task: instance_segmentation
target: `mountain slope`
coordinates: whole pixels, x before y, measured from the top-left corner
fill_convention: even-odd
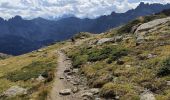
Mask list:
[[[162,10],[170,8],[170,4],[163,5],[161,4],[147,4],[141,3],[136,9],[130,10],[124,13],[114,13],[114,12],[110,15],[104,16],[94,19],[81,19],[74,17],[67,17],[63,19],[56,21],[47,20],[42,18],[38,18],[31,20],[25,20],[23,19],[19,16],[12,18],[7,21],[7,20],[0,19],[0,37],[4,39],[3,40],[4,42],[0,44],[0,45],[3,49],[0,50],[0,52],[16,55],[31,51],[50,43],[57,41],[65,40],[71,37],[75,34],[81,32],[85,32],[100,33],[112,28],[113,28],[126,23],[140,16],[143,16],[148,15],[162,11]],[[17,44],[21,46],[16,46],[16,42],[12,43],[9,41],[18,41]],[[22,42],[17,40],[19,37],[22,41]],[[12,44],[9,46],[5,44],[10,44],[8,43]],[[13,47],[15,47],[15,48],[12,52]],[[32,44],[36,44],[32,46],[31,47]],[[14,38],[17,37],[16,39]],[[23,48],[25,49],[20,49]]]
[[[169,85],[170,79],[170,36],[169,31],[170,33],[169,25],[170,17],[166,18],[156,19],[151,19],[154,21],[147,21],[138,25],[139,23],[133,24],[133,27],[137,25],[136,30],[134,33],[129,32],[119,33],[120,28],[115,29],[111,30],[104,34],[95,37],[87,41],[82,45],[73,47],[73,48],[65,50],[66,54],[72,59],[73,63],[73,69],[80,69],[78,74],[82,77],[87,77],[87,85],[91,88],[98,88],[100,91],[98,95],[93,95],[92,98],[100,98],[103,100],[107,99],[130,100],[170,100],[170,89]],[[83,78],[81,78],[80,83],[83,81]],[[151,18],[154,16],[147,16]],[[126,26],[131,24],[127,24]]]
[[[38,100],[42,100],[47,98],[50,92],[52,86],[53,80],[58,84],[57,82],[65,83],[66,85],[71,84],[77,87],[79,90],[72,90],[70,95],[74,97],[76,93],[83,98],[89,98],[93,100],[97,98],[103,100],[113,99],[124,100],[141,100],[146,97],[149,98],[148,100],[169,100],[170,98],[170,67],[170,38],[170,31],[169,27],[170,23],[170,17],[167,16],[169,11],[170,10],[166,10],[159,14],[145,17],[140,18],[133,21],[123,26],[124,30],[122,32],[122,27],[111,30],[103,34],[96,35],[92,35],[84,33],[74,36],[75,41],[67,41],[58,43],[38,50],[30,53],[14,57],[11,57],[0,61],[0,95],[0,99],[5,100],[31,100],[29,99]],[[27,90],[27,94],[20,94],[16,96],[12,97],[5,96],[4,94],[8,90],[14,86],[22,87]],[[56,71],[59,73],[55,73],[57,61],[59,62],[60,68],[62,68],[63,64],[68,64],[66,70]],[[67,55],[70,59],[66,58],[62,56],[57,56],[57,51],[61,51]],[[67,98],[67,96],[59,95],[60,90],[57,90],[58,95],[62,97],[59,98]],[[124,31],[125,29],[129,29],[133,30],[135,26],[135,31]],[[72,64],[64,62],[72,59]],[[62,75],[64,73],[63,77],[57,76],[56,75],[54,79],[54,74]],[[167,18],[161,18],[163,14],[163,16]],[[54,87],[53,90],[58,89]],[[150,20],[148,22],[148,17]],[[75,98],[71,98],[71,100]]]

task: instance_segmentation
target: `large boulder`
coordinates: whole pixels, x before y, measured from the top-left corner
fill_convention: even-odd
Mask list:
[[[170,17],[166,17],[168,18],[157,19],[146,23],[142,24],[136,29],[135,34],[137,34],[139,32],[151,29],[159,25],[167,23],[169,20],[170,22]]]
[[[12,97],[18,95],[27,94],[27,89],[22,88],[22,87],[17,86],[13,86],[11,87],[2,94],[7,97]]]

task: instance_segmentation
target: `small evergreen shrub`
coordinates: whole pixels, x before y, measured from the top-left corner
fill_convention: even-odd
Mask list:
[[[161,66],[160,70],[158,72],[158,76],[165,76],[170,75],[170,57],[166,59]]]

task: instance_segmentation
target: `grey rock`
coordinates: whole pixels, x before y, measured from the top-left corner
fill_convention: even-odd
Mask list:
[[[45,80],[45,78],[41,75],[37,78],[35,79],[40,82],[46,81]]]
[[[156,100],[155,97],[152,92],[148,91],[143,92],[140,96],[140,100]]]
[[[119,42],[123,40],[123,36],[116,36],[114,37],[115,41],[115,42]]]
[[[140,24],[133,26],[131,29],[131,33],[134,33],[141,24]]]
[[[167,85],[170,86],[170,81],[167,81]]]
[[[60,91],[59,94],[62,95],[70,95],[71,93],[71,89],[64,89]]]
[[[103,100],[100,98],[95,98],[95,100]]]
[[[42,51],[44,50],[41,49],[37,50],[37,52],[44,52]]]
[[[137,35],[136,43],[143,43],[145,41],[145,37],[142,35]]]
[[[91,88],[89,92],[91,92],[93,94],[98,94],[99,92],[99,88],[92,88],[92,90]]]
[[[140,32],[143,31],[148,30],[162,24],[168,23],[166,22],[170,21],[170,17],[166,17],[168,18],[157,19],[143,24],[139,26],[135,32],[136,35],[139,31]]]
[[[147,58],[151,59],[149,58],[154,58],[158,55],[151,54],[150,55],[149,53]]]
[[[125,65],[126,68],[130,68],[132,66],[130,65]]]
[[[105,38],[101,39],[97,41],[97,45],[101,45],[101,44],[110,42],[114,42],[116,40],[113,38]]]
[[[73,72],[74,73],[78,73],[79,71],[79,69],[73,69],[72,73]]]
[[[66,79],[72,79],[74,77],[70,76],[66,76]]]
[[[4,96],[11,97],[18,95],[27,94],[27,89],[22,88],[22,87],[17,86],[13,86],[11,87],[3,93]]]

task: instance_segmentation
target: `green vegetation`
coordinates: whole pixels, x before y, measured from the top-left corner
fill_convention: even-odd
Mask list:
[[[74,50],[74,53],[72,53],[68,54],[71,59],[72,57],[73,62],[73,66],[76,67],[80,67],[81,65],[86,63],[87,62],[94,62],[104,60],[108,58],[109,58],[108,61],[110,64],[113,61],[117,60],[123,56],[127,56],[127,55],[129,51],[130,50],[121,47],[113,46],[105,46],[97,49],[93,48],[89,49],[86,47],[80,48],[82,49]]]
[[[60,43],[54,44],[54,45],[43,48],[40,50],[34,51],[30,53],[18,56],[11,57],[3,60],[0,60],[0,68],[1,66],[0,73],[0,94],[7,90],[8,89],[12,86],[18,86],[27,89],[28,94],[24,95],[19,95],[15,97],[9,98],[3,97],[1,98],[0,96],[0,100],[31,100],[29,99],[36,100],[46,100],[47,96],[48,95],[51,88],[51,84],[52,84],[57,63],[57,57],[56,50],[61,47],[67,45],[67,43],[61,42]],[[43,82],[37,79],[41,74],[44,78]]]
[[[49,61],[51,60],[46,60],[48,61],[41,61],[33,62],[27,66],[26,66],[21,69],[7,74],[6,77],[8,79],[15,82],[18,81],[26,81],[32,78],[36,78],[41,75],[47,78],[48,77],[49,77],[48,73],[51,69],[52,71],[54,67],[55,68],[56,63],[52,62]]]
[[[159,18],[167,16],[163,14],[161,15],[157,15],[142,17],[139,18],[118,29],[111,30],[105,34],[95,36],[95,38],[84,42],[82,45],[73,47],[68,50],[65,50],[66,54],[73,60],[74,67],[80,68],[80,73],[86,76],[89,87],[96,88],[101,88],[100,96],[107,98],[115,99],[117,96],[121,100],[140,100],[139,95],[140,97],[141,91],[147,89],[154,93],[156,99],[161,100],[169,100],[170,94],[166,91],[170,91],[168,84],[167,86],[167,81],[170,81],[170,59],[169,54],[170,56],[169,34],[170,30],[169,28],[169,23],[162,25],[157,26],[156,30],[150,31],[145,35],[146,41],[145,41],[139,45],[136,45],[136,39],[134,34],[129,34],[132,27],[141,23],[143,23]],[[125,38],[119,42],[113,43],[105,43],[100,45],[90,44],[88,43],[104,38],[116,36],[121,35]],[[123,34],[127,32],[128,34]]]
[[[165,76],[170,75],[170,57],[166,59],[163,63],[158,73],[159,76]]]
[[[120,96],[120,100],[128,100],[126,99],[131,100],[140,100],[138,95],[139,94],[135,93],[135,91],[132,85],[128,84],[117,84],[109,82],[109,83],[106,84],[102,87],[100,95],[107,98],[112,98],[117,96],[118,94]],[[123,96],[125,97],[122,97]]]

